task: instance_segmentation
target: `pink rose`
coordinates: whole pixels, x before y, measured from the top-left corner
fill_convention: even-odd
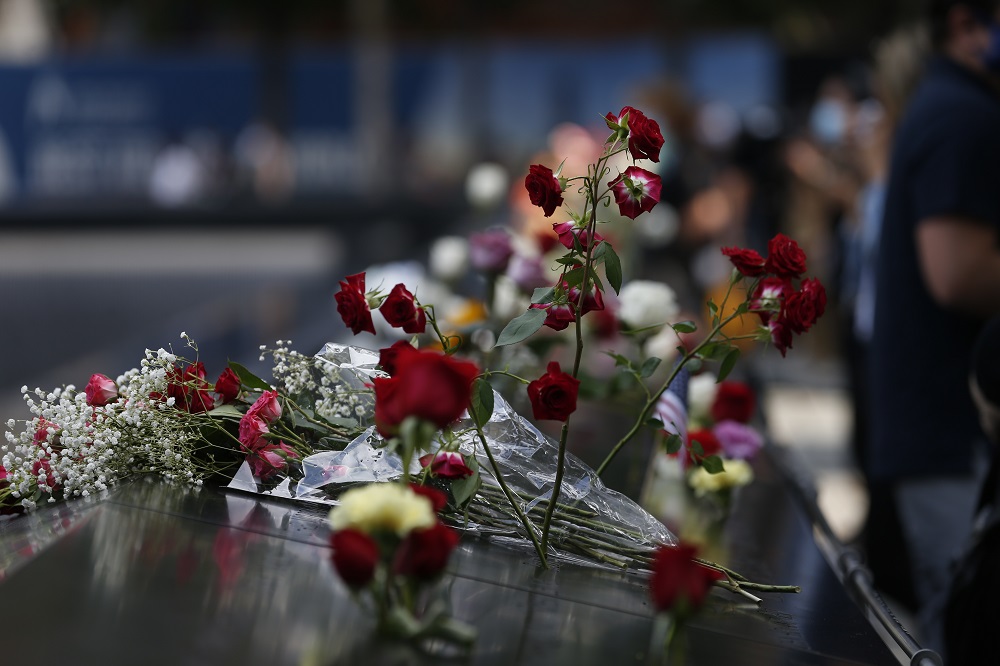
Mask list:
[[[370,309],[365,294],[365,272],[349,276],[340,282],[341,291],[335,294],[335,298],[338,304],[337,310],[344,322],[352,331],[355,335],[363,331],[375,334],[375,331]]]
[[[239,377],[231,368],[226,368],[215,382],[215,392],[219,395],[222,400],[223,404],[228,404],[236,400],[240,394],[241,384]]]
[[[610,112],[606,116],[609,126],[617,126],[626,129],[628,133],[628,149],[634,159],[649,159],[654,162],[659,162],[659,152],[665,142],[657,122],[648,118],[640,111],[630,106],[624,106],[616,118]]]
[[[108,377],[102,374],[93,374],[90,379],[85,389],[87,404],[96,407],[105,406],[114,400],[118,395],[118,391],[116,383]]]
[[[604,240],[603,236],[595,231],[592,240],[590,239],[587,226],[579,227],[572,221],[568,221],[560,223],[553,223],[553,229],[557,235],[560,243],[569,250],[573,250],[577,244],[584,250],[587,250],[590,243],[597,244]]]
[[[661,191],[661,181],[660,176],[638,167],[633,166],[628,168],[614,180],[609,182],[608,186],[612,188],[614,196],[620,212],[623,216],[634,219],[643,212],[648,212],[659,202]]]
[[[460,453],[440,451],[435,454],[427,454],[419,458],[420,464],[424,467],[430,466],[431,475],[449,479],[463,478],[471,475],[475,472],[466,465],[464,458]]]
[[[510,235],[502,229],[494,229],[478,233],[471,234],[469,238],[469,257],[470,263],[474,269],[485,273],[500,274],[506,269],[509,260],[513,253]]]
[[[426,326],[426,315],[424,310],[416,305],[413,294],[408,291],[404,285],[400,283],[395,286],[380,306],[379,310],[387,322],[395,328],[402,328],[406,333],[413,334],[423,333]]]
[[[263,419],[268,423],[272,423],[281,417],[282,413],[282,409],[278,397],[277,391],[271,390],[265,390],[261,395],[249,409],[247,414],[252,413]]]
[[[748,425],[731,420],[723,420],[714,426],[713,431],[727,457],[735,459],[749,460],[763,447],[763,439],[757,431]]]
[[[252,473],[261,480],[268,479],[278,472],[284,470],[287,466],[287,459],[296,459],[300,456],[283,441],[277,445],[267,445],[257,450],[250,452],[247,459],[250,465]]]
[[[267,446],[266,435],[270,432],[266,421],[255,413],[248,411],[241,419],[239,425],[238,438],[243,448],[249,451],[254,451]]]
[[[562,187],[551,169],[542,165],[531,165],[528,174],[525,179],[525,186],[528,192],[531,203],[542,208],[546,218],[552,216],[556,209],[563,204]]]

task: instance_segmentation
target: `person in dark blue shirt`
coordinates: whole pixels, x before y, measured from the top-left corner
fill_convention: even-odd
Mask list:
[[[941,615],[949,581],[949,564],[969,532],[978,484],[976,445],[984,439],[968,387],[970,351],[986,318],[1000,310],[1000,98],[986,63],[997,0],[931,0],[931,34],[936,53],[899,126],[894,141],[881,237],[872,356],[873,425],[866,471],[872,490],[872,501],[894,500],[912,570],[924,646],[942,650]],[[871,539],[868,548],[878,548],[878,539]]]

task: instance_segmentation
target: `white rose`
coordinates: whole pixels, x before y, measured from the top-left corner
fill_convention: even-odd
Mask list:
[[[666,324],[680,312],[674,291],[664,283],[644,280],[635,280],[625,285],[619,295],[619,306],[618,317],[631,329],[642,329]]]
[[[451,282],[459,279],[467,272],[469,263],[469,251],[468,242],[465,238],[458,236],[445,236],[435,240],[430,249],[429,262],[429,268],[432,275],[445,282]]]
[[[329,516],[331,527],[335,530],[350,528],[368,533],[383,532],[391,532],[403,537],[414,529],[429,528],[435,524],[436,518],[430,500],[413,492],[409,487],[396,483],[373,483],[368,485],[346,491],[340,498],[340,505],[333,508]]]
[[[714,402],[718,389],[716,378],[713,373],[704,373],[691,378],[688,385],[688,406],[690,420],[705,423],[709,421],[711,407]]]
[[[673,329],[668,327],[665,327],[651,337],[645,342],[644,349],[644,353],[646,357],[655,357],[660,359],[666,364],[672,361],[677,355],[677,346],[680,344],[677,335]]]

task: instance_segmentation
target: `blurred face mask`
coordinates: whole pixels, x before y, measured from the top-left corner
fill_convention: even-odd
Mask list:
[[[835,144],[840,142],[845,136],[847,125],[847,111],[844,104],[836,99],[819,99],[812,109],[809,123],[812,134],[820,141],[826,144]]]

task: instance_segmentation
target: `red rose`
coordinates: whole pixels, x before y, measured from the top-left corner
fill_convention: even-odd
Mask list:
[[[779,351],[783,358],[786,354],[786,350],[792,348],[792,331],[787,322],[782,316],[777,318],[772,318],[767,324],[767,328],[773,344]]]
[[[32,466],[32,476],[37,480],[39,485],[47,485],[50,493],[57,491],[61,486],[57,482],[51,468],[51,462],[47,459],[42,459],[34,462]]]
[[[396,342],[389,347],[379,350],[379,365],[385,372],[391,376],[395,374],[396,370],[397,360],[400,355],[418,351],[407,341],[403,340]]]
[[[547,315],[545,320],[544,325],[554,330],[559,331],[566,329],[570,323],[575,321],[574,309],[568,303],[558,304],[551,303],[549,304],[531,304],[528,308],[546,310]]]
[[[657,550],[652,567],[653,571],[650,580],[650,590],[653,602],[659,612],[671,611],[684,615],[694,612],[703,604],[713,582],[722,578],[721,572],[708,568],[695,561],[696,548],[685,544],[674,546],[662,546]]]
[[[94,407],[105,406],[114,400],[118,395],[118,391],[117,386],[113,380],[102,374],[93,374],[90,378],[85,390],[87,404]]]
[[[633,220],[643,212],[648,212],[659,202],[661,191],[661,180],[660,176],[638,167],[627,167],[626,171],[608,184],[612,189],[621,214]]]
[[[476,270],[481,272],[498,274],[504,271],[513,253],[510,234],[501,229],[494,229],[472,234],[469,238],[469,260],[472,267]]]
[[[238,398],[241,388],[241,383],[237,374],[230,368],[226,368],[215,382],[215,391],[221,398],[224,405],[232,402]]]
[[[733,247],[728,248],[722,248],[722,253],[729,258],[733,265],[742,275],[750,277],[756,277],[765,274],[765,260],[756,250]]]
[[[439,522],[429,528],[417,529],[410,532],[397,549],[393,566],[395,574],[424,579],[432,578],[443,572],[452,551],[459,541],[458,533]]]
[[[601,291],[592,285],[582,304],[582,316],[594,311],[601,311],[605,308]],[[567,297],[570,303],[575,306],[579,301],[580,295],[580,291],[578,287],[567,288]]]
[[[785,303],[785,318],[789,327],[794,333],[806,333],[824,312],[826,304],[826,290],[817,278],[803,280],[799,291],[789,295]]]
[[[799,277],[806,269],[806,258],[805,254],[794,240],[780,233],[768,242],[768,255],[765,266],[766,272],[774,274],[780,277]]]
[[[718,387],[714,401],[711,407],[712,418],[717,422],[727,420],[731,420],[743,423],[748,423],[753,414],[755,406],[755,397],[753,391],[748,385],[741,382],[723,381]]]
[[[428,486],[415,484],[411,484],[411,489],[417,494],[426,497],[431,502],[434,513],[438,513],[446,507],[448,499],[446,494],[439,489]]]
[[[757,312],[763,324],[767,325],[773,316],[778,315],[783,311],[786,298],[792,289],[789,279],[777,277],[768,277],[760,281],[750,299],[750,309]]]
[[[278,395],[277,391],[271,390],[265,390],[261,395],[249,409],[247,414],[253,414],[260,417],[268,423],[272,423],[281,417],[282,413],[282,408],[278,399]]]
[[[427,454],[419,458],[420,465],[424,467],[430,466],[431,474],[435,476],[450,479],[464,478],[471,475],[475,472],[466,465],[463,457],[460,453],[439,451],[437,454]]]
[[[423,309],[416,306],[414,297],[403,284],[397,284],[391,291],[378,310],[392,327],[403,328],[404,332],[411,334],[423,333],[426,325],[426,315]]]
[[[182,377],[182,382],[186,384],[190,383],[200,387],[204,382],[207,375],[205,367],[203,362],[199,361],[193,364],[190,364],[184,369]]]
[[[365,272],[345,277],[345,281],[340,281],[341,291],[335,294],[335,298],[338,304],[337,309],[344,322],[352,331],[355,335],[363,331],[374,334],[375,330],[370,310],[365,294]]]
[[[657,122],[648,118],[640,111],[630,106],[625,106],[619,113],[617,119],[609,112],[606,117],[608,121],[628,129],[628,149],[634,159],[648,159],[654,162],[659,162],[659,152],[665,142]]]
[[[243,448],[249,451],[261,450],[267,443],[265,436],[270,432],[266,421],[256,413],[248,411],[240,420],[238,434],[238,438]]]
[[[550,362],[547,367],[547,373],[529,384],[527,390],[532,407],[534,418],[551,420],[564,421],[575,411],[576,407],[579,385],[579,380],[561,370],[558,362]]]
[[[213,409],[215,405],[215,399],[210,391],[206,389],[190,390],[187,395],[187,409],[190,413],[195,414],[209,411]]]
[[[681,463],[684,469],[697,464],[707,456],[716,455],[722,451],[722,446],[715,434],[709,429],[697,429],[689,432],[687,436],[687,441],[684,450],[680,452],[682,456]],[[700,455],[693,452],[692,447],[695,441],[701,446],[702,452]]]
[[[50,446],[56,447],[58,444],[60,427],[56,424],[42,417],[38,421],[33,439],[34,444],[43,448]],[[49,440],[49,428],[57,431],[52,434],[52,441]]]
[[[553,229],[557,235],[560,243],[569,250],[573,250],[575,246],[574,240],[578,243],[580,247],[586,250],[591,242],[596,245],[605,239],[595,231],[592,241],[589,239],[588,227],[577,227],[575,223],[570,221],[560,223],[553,223]]]
[[[562,188],[559,181],[555,176],[551,169],[542,165],[531,165],[528,174],[525,179],[525,186],[528,192],[531,203],[542,208],[546,217],[553,215],[556,209],[563,204]]]
[[[365,586],[373,579],[380,557],[378,545],[370,536],[360,531],[352,529],[344,529],[333,533],[330,540],[333,551],[331,558],[334,566],[342,580],[350,587],[357,588]]]
[[[395,434],[399,426],[406,417],[413,416],[434,423],[438,428],[442,428],[457,420],[468,406],[471,396],[472,381],[480,374],[476,364],[457,360],[440,352],[415,350],[399,356],[396,360],[396,372],[391,378],[374,378],[375,403],[375,420],[380,433],[387,437]]]

